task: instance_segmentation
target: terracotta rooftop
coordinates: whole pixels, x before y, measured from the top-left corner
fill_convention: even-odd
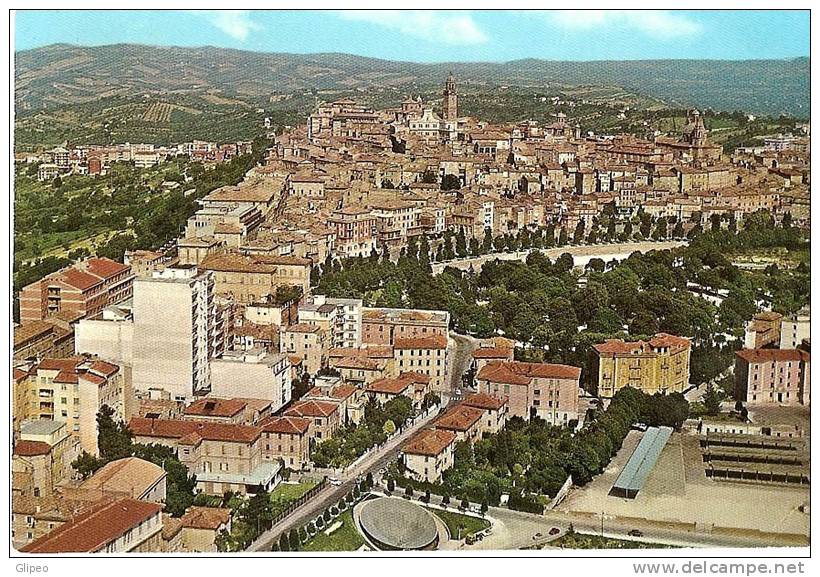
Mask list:
[[[593,347],[599,354],[612,355],[622,355],[644,353],[655,353],[657,348],[667,348],[677,350],[687,349],[691,346],[688,339],[664,333],[658,333],[648,341],[625,341],[621,339],[609,339],[603,343],[593,345]]]
[[[197,439],[216,441],[252,443],[261,435],[261,428],[253,426],[228,423],[219,423],[173,419],[153,419],[141,417],[133,417],[129,422],[128,427],[135,436],[165,438],[184,439],[186,443],[196,444]]]
[[[403,445],[402,449],[403,453],[427,456],[436,456],[440,454],[455,441],[456,435],[451,430],[437,429],[426,429],[415,434]]]
[[[339,410],[339,404],[331,401],[303,400],[305,401],[298,401],[284,412],[285,416],[327,417],[335,412]]]
[[[532,378],[579,379],[581,374],[581,368],[572,366],[559,364],[529,363],[513,361],[502,361],[500,362],[491,362],[484,366],[476,375],[476,379],[515,385],[528,385]]]
[[[414,385],[427,385],[430,381],[430,377],[416,372],[402,372],[399,376],[392,378],[386,378],[377,380],[367,385],[366,390],[368,392],[399,395]]]
[[[437,428],[458,431],[467,431],[479,421],[484,413],[483,409],[464,404],[460,404],[448,410],[434,421],[434,426]]]
[[[14,328],[14,346],[16,347],[35,337],[45,336],[46,334],[54,332],[54,326],[46,321],[36,320],[24,323]]]
[[[148,519],[161,511],[162,506],[157,503],[152,503],[130,499],[123,499],[94,508],[49,532],[45,535],[20,549],[21,552],[43,554],[69,552],[96,552]]]
[[[205,397],[196,401],[184,409],[184,415],[222,417],[226,418],[235,416],[241,412],[246,408],[247,403],[238,399],[226,399]]]
[[[166,472],[159,465],[134,457],[130,457],[109,462],[87,479],[81,483],[80,488],[87,490],[93,490],[98,489],[104,491],[123,493],[134,499],[138,499],[162,478],[166,476]]]
[[[446,349],[447,345],[447,337],[443,335],[433,335],[424,337],[396,337],[394,340],[394,349],[398,350],[417,349]]]
[[[48,443],[40,441],[24,440],[19,440],[14,446],[13,455],[28,457],[45,455],[51,453],[51,447]]]
[[[465,398],[462,404],[487,410],[498,410],[508,403],[507,398],[500,398],[484,393],[476,393]]]
[[[736,356],[750,363],[763,363],[780,362],[797,361],[810,362],[810,353],[800,349],[744,349],[736,352]]]

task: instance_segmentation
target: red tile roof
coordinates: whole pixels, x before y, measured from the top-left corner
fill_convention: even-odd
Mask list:
[[[112,260],[107,258],[100,258],[92,257],[85,261],[86,270],[92,274],[104,278],[110,278],[128,270],[132,267]]]
[[[328,417],[339,409],[339,404],[334,402],[326,401],[305,400],[297,402],[284,412],[284,416],[293,416],[324,417]]]
[[[476,393],[465,398],[462,404],[487,410],[498,410],[508,403],[507,398],[500,398],[484,393]]]
[[[443,335],[432,335],[425,337],[397,337],[394,341],[394,349],[446,349],[447,345],[447,338]]]
[[[14,446],[13,454],[19,456],[25,456],[27,457],[43,455],[50,453],[51,447],[48,443],[40,441],[24,440],[19,440]]]
[[[452,431],[440,429],[427,429],[417,433],[410,438],[402,448],[403,453],[428,456],[436,456],[440,454],[455,441],[456,435]]]
[[[174,438],[187,443],[196,443],[199,439],[216,441],[252,443],[261,435],[261,427],[228,423],[220,423],[171,419],[153,419],[141,417],[133,417],[129,422],[128,427],[135,436],[163,438]]]
[[[366,390],[368,392],[399,395],[407,390],[410,386],[418,384],[423,385],[429,384],[431,377],[415,372],[403,372],[398,377],[379,379],[367,385]]]
[[[54,278],[61,281],[66,284],[81,291],[89,289],[103,282],[103,279],[92,274],[78,270],[74,268],[70,268],[57,274]]]
[[[130,499],[121,499],[92,509],[51,531],[42,537],[21,548],[21,552],[42,554],[68,552],[97,552],[127,532],[161,511],[162,506],[158,504]]]
[[[183,413],[186,415],[201,416],[228,417],[233,417],[244,410],[247,405],[247,402],[237,399],[223,399],[206,397],[196,401],[184,409]]]
[[[780,362],[797,361],[810,362],[810,353],[800,349],[743,349],[735,353],[737,357],[742,359],[752,364],[763,363]]]
[[[622,355],[649,352],[654,352],[658,348],[667,348],[679,350],[685,349],[691,347],[689,339],[664,333],[658,333],[647,342],[643,341],[634,341],[628,342],[621,339],[609,339],[603,343],[593,345],[593,347],[599,354],[610,355]]]
[[[435,428],[458,431],[462,432],[470,429],[479,421],[484,413],[483,409],[463,404],[460,404],[448,410],[434,421]]]
[[[484,366],[476,375],[476,379],[515,385],[528,385],[533,378],[572,379],[576,380],[580,379],[581,369],[573,366],[557,364],[531,363],[512,361],[502,361],[498,362],[491,362]]]

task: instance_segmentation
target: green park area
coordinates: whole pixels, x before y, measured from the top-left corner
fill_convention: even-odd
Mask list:
[[[427,508],[445,524],[452,539],[463,539],[467,537],[472,536],[490,526],[490,522],[485,519],[466,515],[452,511],[443,511],[439,509]]]
[[[358,531],[353,520],[352,514],[350,508],[341,514],[337,519],[330,522],[327,529],[319,531],[315,536],[302,546],[302,551],[356,551],[365,543]],[[330,531],[340,521],[341,525]]]

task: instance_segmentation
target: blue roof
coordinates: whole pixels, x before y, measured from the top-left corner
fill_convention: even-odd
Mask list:
[[[659,456],[672,434],[672,427],[650,427],[645,433],[612,487],[614,491],[635,494],[642,489]]]

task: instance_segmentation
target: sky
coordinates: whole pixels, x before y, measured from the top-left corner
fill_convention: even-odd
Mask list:
[[[425,62],[467,61],[506,61],[527,58],[558,60],[622,60],[679,58],[696,59],[774,59],[809,56],[810,23],[808,10],[792,11],[735,10],[693,11],[650,10],[458,11],[389,10],[303,11],[212,10],[195,11],[15,11],[15,47],[18,51],[56,43],[87,45],[130,43],[167,46],[216,46],[264,52],[314,53],[321,52],[340,52],[393,60]]]

